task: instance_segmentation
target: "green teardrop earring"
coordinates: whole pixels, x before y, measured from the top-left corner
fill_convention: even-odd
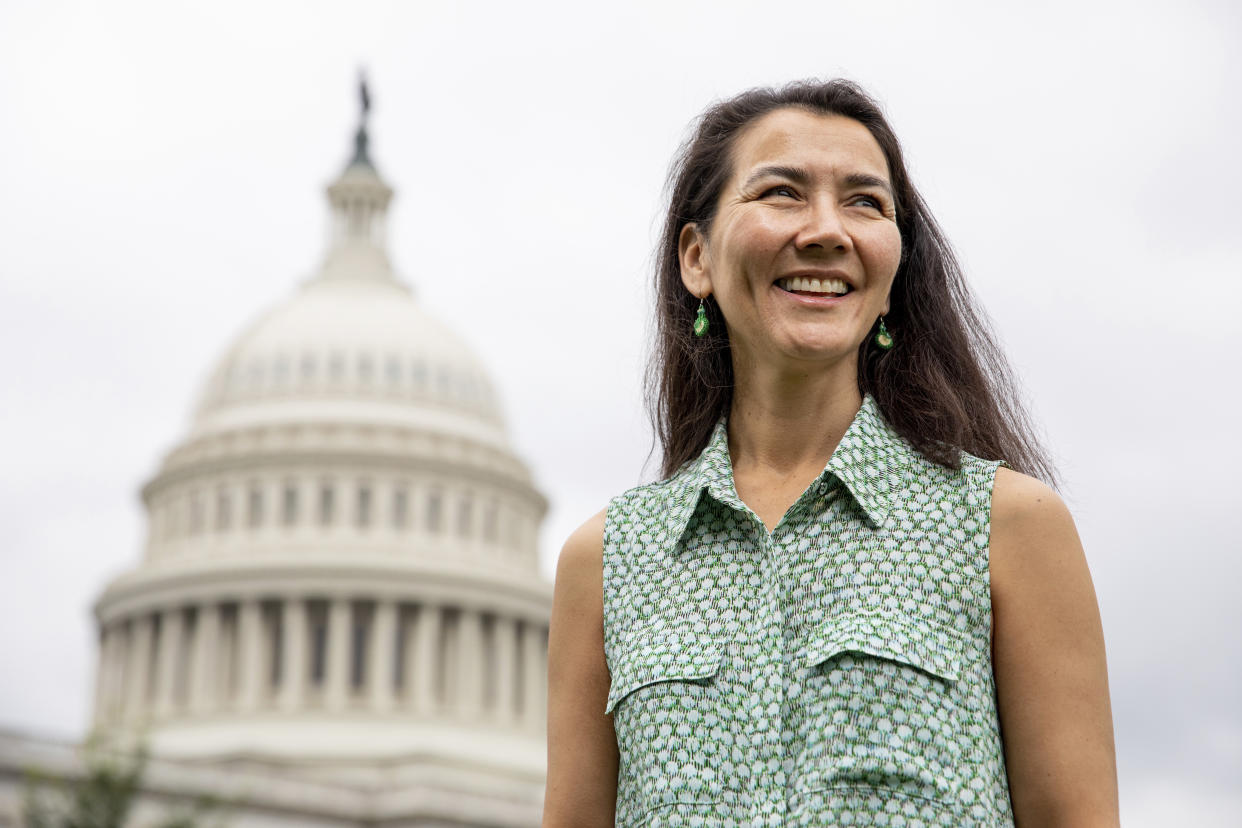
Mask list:
[[[874,341],[878,347],[886,351],[891,350],[894,345],[894,338],[886,328],[883,317],[881,316],[879,329],[874,336]]]
[[[700,303],[698,308],[696,317],[693,324],[693,331],[696,337],[702,337],[707,331],[709,327],[709,323],[703,302],[703,298],[700,298]]]

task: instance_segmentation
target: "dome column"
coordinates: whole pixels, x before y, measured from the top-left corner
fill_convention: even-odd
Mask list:
[[[457,669],[456,683],[457,693],[456,705],[460,714],[468,718],[480,714],[482,706],[482,683],[483,663],[482,640],[482,615],[477,608],[463,607],[458,616],[457,657],[456,663]]]
[[[523,709],[522,714],[523,724],[529,729],[537,731],[542,729],[546,715],[546,679],[542,631],[537,625],[527,622],[522,624],[523,694]]]
[[[414,708],[416,704],[414,678],[418,644],[417,636],[418,626],[418,613],[417,607],[410,607],[401,613],[400,622],[402,629],[403,652],[401,661],[402,667],[401,682],[402,686],[402,694],[401,703],[408,708]]]
[[[370,632],[371,636],[368,648],[369,663],[367,672],[370,694],[370,704],[373,710],[388,711],[393,703],[394,676],[393,672],[396,642],[397,605],[391,600],[379,600],[376,604]]]
[[[191,707],[197,712],[205,712],[211,710],[217,703],[216,685],[217,681],[216,669],[218,665],[218,653],[221,623],[219,606],[214,603],[207,603],[199,606],[195,627],[192,655],[191,684]]]
[[[496,658],[496,687],[495,694],[497,719],[503,724],[510,723],[514,716],[515,681],[516,667],[516,625],[513,619],[507,616],[502,615],[497,617],[493,628]]]
[[[97,678],[94,722],[97,726],[110,719],[115,692],[114,688],[118,655],[119,634],[115,624],[102,625],[99,657],[97,667]]]
[[[332,711],[340,711],[346,707],[349,693],[349,678],[352,617],[350,600],[344,597],[332,599],[329,610],[326,659],[327,663],[326,678],[325,706]]]
[[[260,601],[252,598],[242,601],[239,609],[238,628],[238,640],[240,652],[238,661],[240,673],[238,704],[241,711],[253,711],[259,706],[263,677],[262,652],[263,634]]]
[[[108,701],[108,716],[110,720],[117,721],[123,718],[125,702],[125,685],[130,652],[132,648],[132,642],[126,621],[118,621],[113,623],[114,651],[110,666]]]
[[[179,606],[164,610],[161,619],[157,659],[154,710],[156,716],[166,716],[173,712],[175,705],[175,695],[183,632],[183,613]]]
[[[441,618],[441,610],[438,605],[423,603],[418,609],[416,621],[416,634],[415,657],[413,665],[412,686],[416,711],[423,714],[435,713],[435,678],[437,670],[437,652],[439,645]]]
[[[308,626],[305,601],[300,597],[286,598],[282,605],[281,633],[282,637],[282,659],[280,681],[280,707],[289,713],[300,709],[304,701],[307,672],[307,648]]]
[[[126,681],[126,718],[131,721],[139,720],[145,711],[150,663],[150,654],[152,642],[152,618],[148,614],[131,619],[131,646]]]

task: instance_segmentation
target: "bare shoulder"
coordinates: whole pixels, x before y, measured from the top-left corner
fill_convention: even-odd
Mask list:
[[[607,510],[606,506],[574,530],[564,544],[558,560],[558,579],[560,571],[569,570],[569,575],[582,569],[594,569],[597,564],[602,575],[603,539]]]
[[[564,609],[569,609],[577,621],[588,620],[582,616],[589,613],[591,622],[597,622],[601,629],[600,640],[602,641],[603,540],[606,512],[606,508],[590,518],[573,531],[563,546],[557,562],[554,590],[554,605],[560,603]]]
[[[613,825],[619,757],[611,717],[604,712],[611,681],[604,650],[603,607],[603,541],[606,510],[602,510],[575,530],[564,544],[557,563],[548,644],[548,711],[547,740],[548,762],[543,826]]]
[[[1084,552],[1070,511],[1056,491],[1038,479],[1002,466],[998,468],[993,488],[989,561],[994,614],[998,616],[1049,606],[1044,600],[1062,601],[1072,594],[1078,601],[1082,612],[1087,598],[1094,607],[1094,595]]]
[[[577,659],[579,667],[603,664],[603,538],[606,512],[605,508],[583,523],[567,539],[558,558],[554,585],[551,635],[561,644],[572,642],[571,646],[559,649]],[[599,659],[595,658],[597,648]]]
[[[1054,489],[1034,478],[1000,466],[993,485],[990,566],[993,619],[993,659],[999,714],[1014,812],[1017,824],[1117,825],[1116,766],[1102,622],[1085,553],[1069,509]]]
[[[992,516],[993,534],[999,524],[1003,532],[1045,530],[1074,525],[1068,508],[1058,493],[1045,483],[1033,477],[1001,465],[997,470],[992,496]]]
[[[1033,477],[1002,466],[997,469],[992,495],[990,551],[993,583],[1028,566],[1067,564],[1071,558],[1084,559],[1075,523],[1069,509],[1059,494],[1045,483]]]

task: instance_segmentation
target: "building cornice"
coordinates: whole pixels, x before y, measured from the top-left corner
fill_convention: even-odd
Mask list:
[[[254,599],[299,597],[328,599],[338,597],[406,602],[424,601],[438,605],[475,609],[546,624],[551,605],[552,585],[542,578],[508,567],[483,568],[475,561],[459,563],[423,558],[400,561],[372,554],[343,561],[339,551],[330,558],[308,554],[272,559],[222,558],[209,561],[181,561],[166,565],[151,565],[126,573],[112,581],[95,603],[94,614],[101,625],[139,613],[154,612],[168,607]]]

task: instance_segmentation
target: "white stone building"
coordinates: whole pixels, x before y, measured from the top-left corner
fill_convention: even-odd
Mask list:
[[[333,233],[322,268],[282,304],[241,334],[209,375],[189,431],[142,490],[150,527],[140,564],[108,585],[96,603],[100,648],[94,719],[95,729],[117,737],[144,735],[155,757],[148,771],[142,810],[195,793],[212,792],[233,799],[230,825],[538,826],[545,771],[546,646],[552,587],[538,572],[536,540],[547,503],[511,447],[488,372],[462,339],[422,308],[395,274],[385,251],[385,215],[393,192],[378,173],[368,154],[365,111],[352,161],[328,189]],[[73,750],[0,733],[0,802],[13,806],[15,768],[26,762],[74,772]]]

